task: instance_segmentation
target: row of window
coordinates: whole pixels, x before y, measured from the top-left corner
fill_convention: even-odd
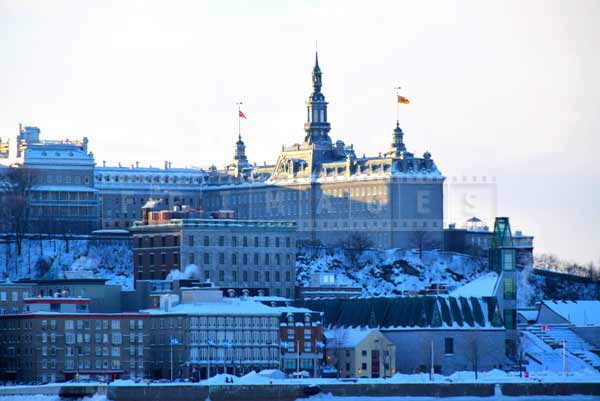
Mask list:
[[[280,247],[284,246],[289,248],[292,244],[291,237],[281,237],[277,236],[273,239],[268,236],[264,236],[261,241],[260,236],[254,236],[250,242],[249,236],[244,236],[240,237],[236,236],[227,237],[224,235],[220,235],[211,239],[212,236],[204,235],[201,242],[203,246],[231,246],[235,247],[238,246],[238,242],[243,247],[248,247],[251,242],[254,247]],[[195,245],[197,237],[193,235],[187,235],[187,243],[190,247]]]
[[[74,330],[75,328],[79,330],[90,330],[92,327],[92,320],[82,319],[74,320],[65,320],[65,330]],[[95,330],[108,330],[109,328],[113,330],[121,330],[121,320],[115,320],[117,319],[110,320],[104,319],[106,320],[93,320]],[[57,321],[53,319],[51,320],[41,320],[41,329],[46,330],[50,327],[50,330],[56,330],[57,326]],[[137,329],[142,330],[144,326],[144,320],[129,320],[129,329],[133,330]]]
[[[253,264],[258,265],[261,263],[267,266],[272,264],[280,266],[283,262],[288,265],[292,262],[292,254],[287,254],[283,255],[278,253],[272,255],[268,253],[263,254],[262,261],[259,253],[253,253]],[[227,260],[228,258],[231,265],[249,265],[249,254],[245,253],[241,254],[233,253],[229,255],[225,253],[221,252],[216,255],[218,264],[223,265],[227,264]],[[204,252],[202,255],[202,262],[205,266],[211,264],[212,256],[216,256],[208,252]],[[197,253],[188,253],[188,264],[194,264],[200,262],[199,258],[196,258]]]

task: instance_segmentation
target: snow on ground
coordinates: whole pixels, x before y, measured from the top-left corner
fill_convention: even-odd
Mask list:
[[[28,395],[18,395],[4,396],[0,395],[0,401],[62,401],[59,395],[48,395],[30,394]],[[97,394],[91,397],[84,397],[79,401],[107,401],[106,395],[99,395]]]
[[[444,399],[455,401],[474,401],[495,399],[496,400],[535,401],[552,401],[556,400],[565,401],[587,401],[598,400],[598,396],[584,396],[580,395],[566,396],[530,396],[512,397],[499,395],[492,397],[474,397],[470,396],[458,397],[445,397]],[[321,393],[307,398],[298,399],[297,401],[406,401],[436,401],[441,399],[434,397],[413,397],[395,396],[373,397],[347,396],[334,396],[330,394]]]
[[[436,251],[425,251],[421,258],[416,251],[396,249],[387,250],[366,250],[353,264],[348,256],[339,250],[332,255],[324,254],[299,256],[297,263],[297,279],[298,283],[305,286],[309,286],[310,274],[324,271],[333,272],[346,278],[352,283],[362,287],[364,296],[374,296],[399,295],[406,291],[419,291],[432,284],[444,284],[452,288],[460,286],[471,280],[480,276],[486,268],[484,260],[466,255]]]
[[[552,301],[544,300],[543,303],[549,308],[576,326],[596,326],[600,325],[600,301],[594,300],[564,301]]]
[[[562,349],[554,349],[539,338],[533,334],[526,331],[522,331],[523,336],[521,338],[525,358],[529,360],[529,365],[526,369],[531,372],[542,372],[546,371],[550,373],[562,372],[563,368]],[[569,372],[576,371],[584,371],[590,368],[590,366],[578,358],[567,352],[567,367]],[[600,372],[593,371],[594,375],[600,377]]]
[[[15,281],[22,278],[41,279],[73,277],[83,277],[106,278],[109,284],[119,284],[125,289],[133,288],[132,264],[133,260],[132,250],[129,241],[108,239],[104,240],[68,240],[69,253],[67,250],[67,242],[60,239],[47,239],[41,240],[31,239],[23,241],[21,257],[17,257],[15,244],[0,243],[0,280],[5,279]]]

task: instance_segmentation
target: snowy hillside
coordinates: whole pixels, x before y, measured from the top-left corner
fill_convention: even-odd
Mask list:
[[[132,264],[133,257],[129,241],[125,240],[68,240],[68,246],[66,241],[57,239],[46,239],[42,240],[23,240],[22,255],[16,256],[16,248],[14,243],[0,243],[0,279],[13,281],[21,278],[44,279],[63,278],[70,276],[105,278],[112,284],[118,284],[127,289],[133,287]]]
[[[308,286],[311,273],[327,271],[346,277],[353,283],[362,287],[363,296],[397,295],[407,292],[418,291],[433,284],[444,284],[451,288],[456,288],[480,276],[486,272],[486,266],[481,259],[465,255],[435,251],[424,252],[421,259],[416,252],[396,249],[382,251],[369,250],[363,253],[357,260],[357,264],[352,264],[344,254],[340,252],[330,255],[323,254],[317,255],[304,255],[299,257],[297,263],[298,282],[302,285]]]

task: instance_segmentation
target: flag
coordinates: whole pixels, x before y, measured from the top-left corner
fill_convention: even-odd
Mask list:
[[[246,119],[246,117],[244,113],[240,110],[239,111],[239,117],[242,118]]]
[[[233,344],[231,342],[227,341],[225,341],[224,343],[223,341],[223,346],[226,348],[232,348]]]
[[[408,104],[410,103],[409,99],[403,96],[399,95],[397,95],[397,99],[398,103],[404,104]]]
[[[212,340],[208,340],[207,343],[209,346],[214,346],[215,344],[216,343]]]
[[[175,345],[179,344],[178,340],[175,338],[171,338],[170,343],[171,345]]]

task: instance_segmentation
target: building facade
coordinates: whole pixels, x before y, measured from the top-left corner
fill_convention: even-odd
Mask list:
[[[59,230],[65,227],[61,221],[82,221],[79,228],[126,229],[140,217],[140,207],[151,197],[163,199],[166,206],[185,205],[204,210],[232,209],[241,220],[276,220],[295,221],[300,239],[310,244],[336,244],[345,239],[350,231],[364,233],[377,247],[384,248],[411,246],[416,232],[426,232],[432,247],[441,247],[443,222],[443,177],[428,151],[419,157],[408,151],[404,141],[404,134],[397,121],[392,133],[390,146],[374,157],[357,156],[352,145],[347,145],[341,140],[333,141],[329,135],[328,104],[322,91],[322,73],[317,59],[312,72],[312,92],[307,103],[307,120],[304,126],[305,135],[303,142],[283,147],[274,165],[257,166],[249,162],[241,135],[236,143],[233,160],[221,170],[213,166],[207,169],[174,168],[166,161],[164,169],[141,167],[137,164],[128,167],[94,166],[93,154],[87,152],[87,138],[80,142],[40,141],[38,129],[27,129],[15,140],[0,144],[0,153],[7,155],[23,153],[17,143],[27,143],[27,152],[36,154],[34,163],[47,172],[39,184],[36,206],[47,208],[47,212],[33,211],[40,221],[50,217]]]
[[[331,330],[326,334],[327,340],[327,362],[337,369],[339,377],[357,377],[372,378],[391,377],[396,373],[396,345],[385,336],[378,329],[360,328],[339,328]]]
[[[186,218],[171,220],[157,224],[151,224],[146,220],[135,224],[130,230],[133,236],[134,271],[136,280],[165,279],[172,270],[184,271],[186,267],[193,265],[198,267],[196,279],[206,280],[224,288],[245,289],[264,289],[269,295],[284,296],[291,299],[294,295],[295,275],[296,229],[294,222],[233,220],[229,219],[203,219]]]
[[[146,321],[149,315],[138,313],[89,313],[90,298],[56,297],[44,297],[26,298],[25,303],[32,309],[29,313],[13,315],[0,315],[0,380],[15,382],[48,382],[63,381],[78,378],[107,379],[144,377],[146,345]]]
[[[339,140],[334,143],[329,135],[328,105],[322,92],[322,73],[317,59],[312,74],[313,90],[307,103],[307,121],[304,125],[305,135],[303,142],[283,148],[274,166],[262,167],[258,175],[243,175],[232,184],[207,186],[205,190],[205,209],[233,209],[241,219],[291,220],[297,223],[299,239],[312,244],[335,244],[347,238],[349,232],[362,232],[379,248],[406,247],[415,241],[415,231],[425,231],[432,246],[441,247],[443,223],[443,177],[427,151],[421,158],[408,151],[404,143],[404,134],[398,123],[393,130],[391,144],[387,151],[373,157],[357,157],[354,148]]]
[[[150,375],[154,378],[170,378],[172,369],[174,379],[179,378],[205,379],[219,373],[244,374],[252,370],[257,370],[278,368],[280,363],[279,334],[280,311],[249,299],[223,298],[220,288],[188,288],[182,291],[182,296],[179,301],[167,296],[162,301],[160,307],[146,310],[150,315],[150,350],[149,357]]]
[[[88,140],[85,136],[82,140],[41,140],[39,127],[20,127],[18,135],[11,136],[4,142],[0,142],[0,163],[4,180],[11,181],[21,187],[27,209],[28,232],[41,232],[55,234],[70,234],[89,233],[99,227],[99,212],[97,191],[94,187],[94,156],[88,149]]]

